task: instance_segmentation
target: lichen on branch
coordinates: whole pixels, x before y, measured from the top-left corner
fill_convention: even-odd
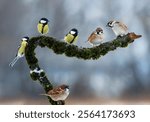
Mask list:
[[[25,52],[25,56],[30,69],[32,71],[37,68],[38,69],[40,70],[41,69],[38,64],[38,60],[34,51],[35,50],[37,46],[44,47],[48,47],[48,48],[53,50],[55,54],[64,54],[69,57],[76,57],[80,59],[88,60],[92,59],[94,60],[98,59],[102,56],[106,55],[109,51],[112,51],[119,47],[126,47],[136,39],[141,37],[141,35],[137,35],[134,33],[128,33],[128,34],[122,37],[119,37],[111,41],[103,43],[98,46],[92,47],[91,48],[79,47],[75,45],[67,44],[67,43],[56,39],[56,38],[44,36],[32,37],[29,41],[28,45]],[[41,85],[42,85],[46,93],[53,88],[53,86],[46,76],[45,72],[44,71],[39,74],[32,72],[34,73],[30,74],[31,78],[34,80],[39,80]],[[48,98],[50,103],[53,104],[57,105],[58,104],[65,104],[64,101],[53,101],[49,96]]]

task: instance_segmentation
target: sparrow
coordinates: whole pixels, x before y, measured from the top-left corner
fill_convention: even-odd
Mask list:
[[[128,29],[126,25],[124,23],[117,21],[111,20],[113,21],[109,21],[106,26],[112,28],[113,31],[117,37],[121,37],[127,34],[128,33]]]
[[[68,32],[64,38],[65,42],[68,42],[66,43],[71,44],[75,42],[78,38],[78,30],[74,28],[72,29]]]
[[[48,24],[49,20],[46,18],[41,18],[38,23],[37,28],[39,33],[43,35],[48,33],[49,31],[49,25]]]
[[[14,59],[9,65],[11,67],[15,66],[14,65],[18,60],[19,59],[23,57],[25,53],[25,50],[28,44],[29,38],[30,37],[23,37],[21,41],[21,43],[18,49],[18,51],[15,58]]]
[[[63,100],[64,101],[68,96],[70,91],[69,90],[69,86],[67,85],[63,85],[65,84],[62,85],[57,87],[49,91],[45,94],[40,94],[43,95],[51,97],[52,100],[57,101]]]
[[[102,42],[104,38],[104,34],[102,28],[98,27],[95,31],[94,30],[88,38],[88,41],[92,46],[97,45],[102,43],[100,42]]]

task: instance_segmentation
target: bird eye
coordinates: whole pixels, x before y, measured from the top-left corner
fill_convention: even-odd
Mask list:
[[[109,27],[113,27],[113,22],[109,22],[108,25]]]
[[[97,32],[98,35],[101,33]]]

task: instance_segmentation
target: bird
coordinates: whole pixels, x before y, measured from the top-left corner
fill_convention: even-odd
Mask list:
[[[41,18],[38,23],[37,28],[39,33],[43,35],[47,34],[49,31],[49,24],[48,26],[49,20],[46,18]]]
[[[78,37],[78,30],[75,28],[74,28],[70,30],[69,33],[68,32],[64,38],[65,42],[69,44],[72,44],[77,41]]]
[[[18,60],[19,59],[23,57],[25,53],[25,50],[27,46],[29,41],[29,37],[25,36],[27,37],[23,37],[20,45],[18,48],[18,51],[15,58],[14,59],[9,65],[11,67],[15,66],[14,65]]]
[[[118,21],[112,20],[108,22],[106,26],[111,28],[117,37],[121,37],[127,34],[128,33],[128,29],[126,25],[123,23]]]
[[[92,32],[88,38],[88,40],[87,41],[93,46],[100,44],[101,44],[102,40],[103,42],[104,36],[103,29],[99,27],[97,27],[95,31]]]
[[[52,100],[57,101],[63,100],[64,101],[68,96],[70,92],[69,90],[69,86],[64,84],[62,85],[61,85],[49,91],[45,94],[40,94],[42,95],[49,96]]]

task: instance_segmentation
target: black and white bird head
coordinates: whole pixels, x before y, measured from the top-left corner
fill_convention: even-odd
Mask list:
[[[49,20],[46,18],[41,18],[39,22],[39,23],[44,24],[48,24]]]
[[[26,36],[22,38],[22,41],[24,41],[28,42],[29,41],[29,37],[27,36]]]
[[[112,20],[108,22],[106,26],[109,27],[113,28],[116,22],[117,21]]]
[[[103,34],[103,29],[99,27],[96,29],[96,34],[99,35]]]
[[[72,35],[77,36],[78,34],[78,30],[76,28],[72,28],[74,29],[71,29],[69,33]]]

